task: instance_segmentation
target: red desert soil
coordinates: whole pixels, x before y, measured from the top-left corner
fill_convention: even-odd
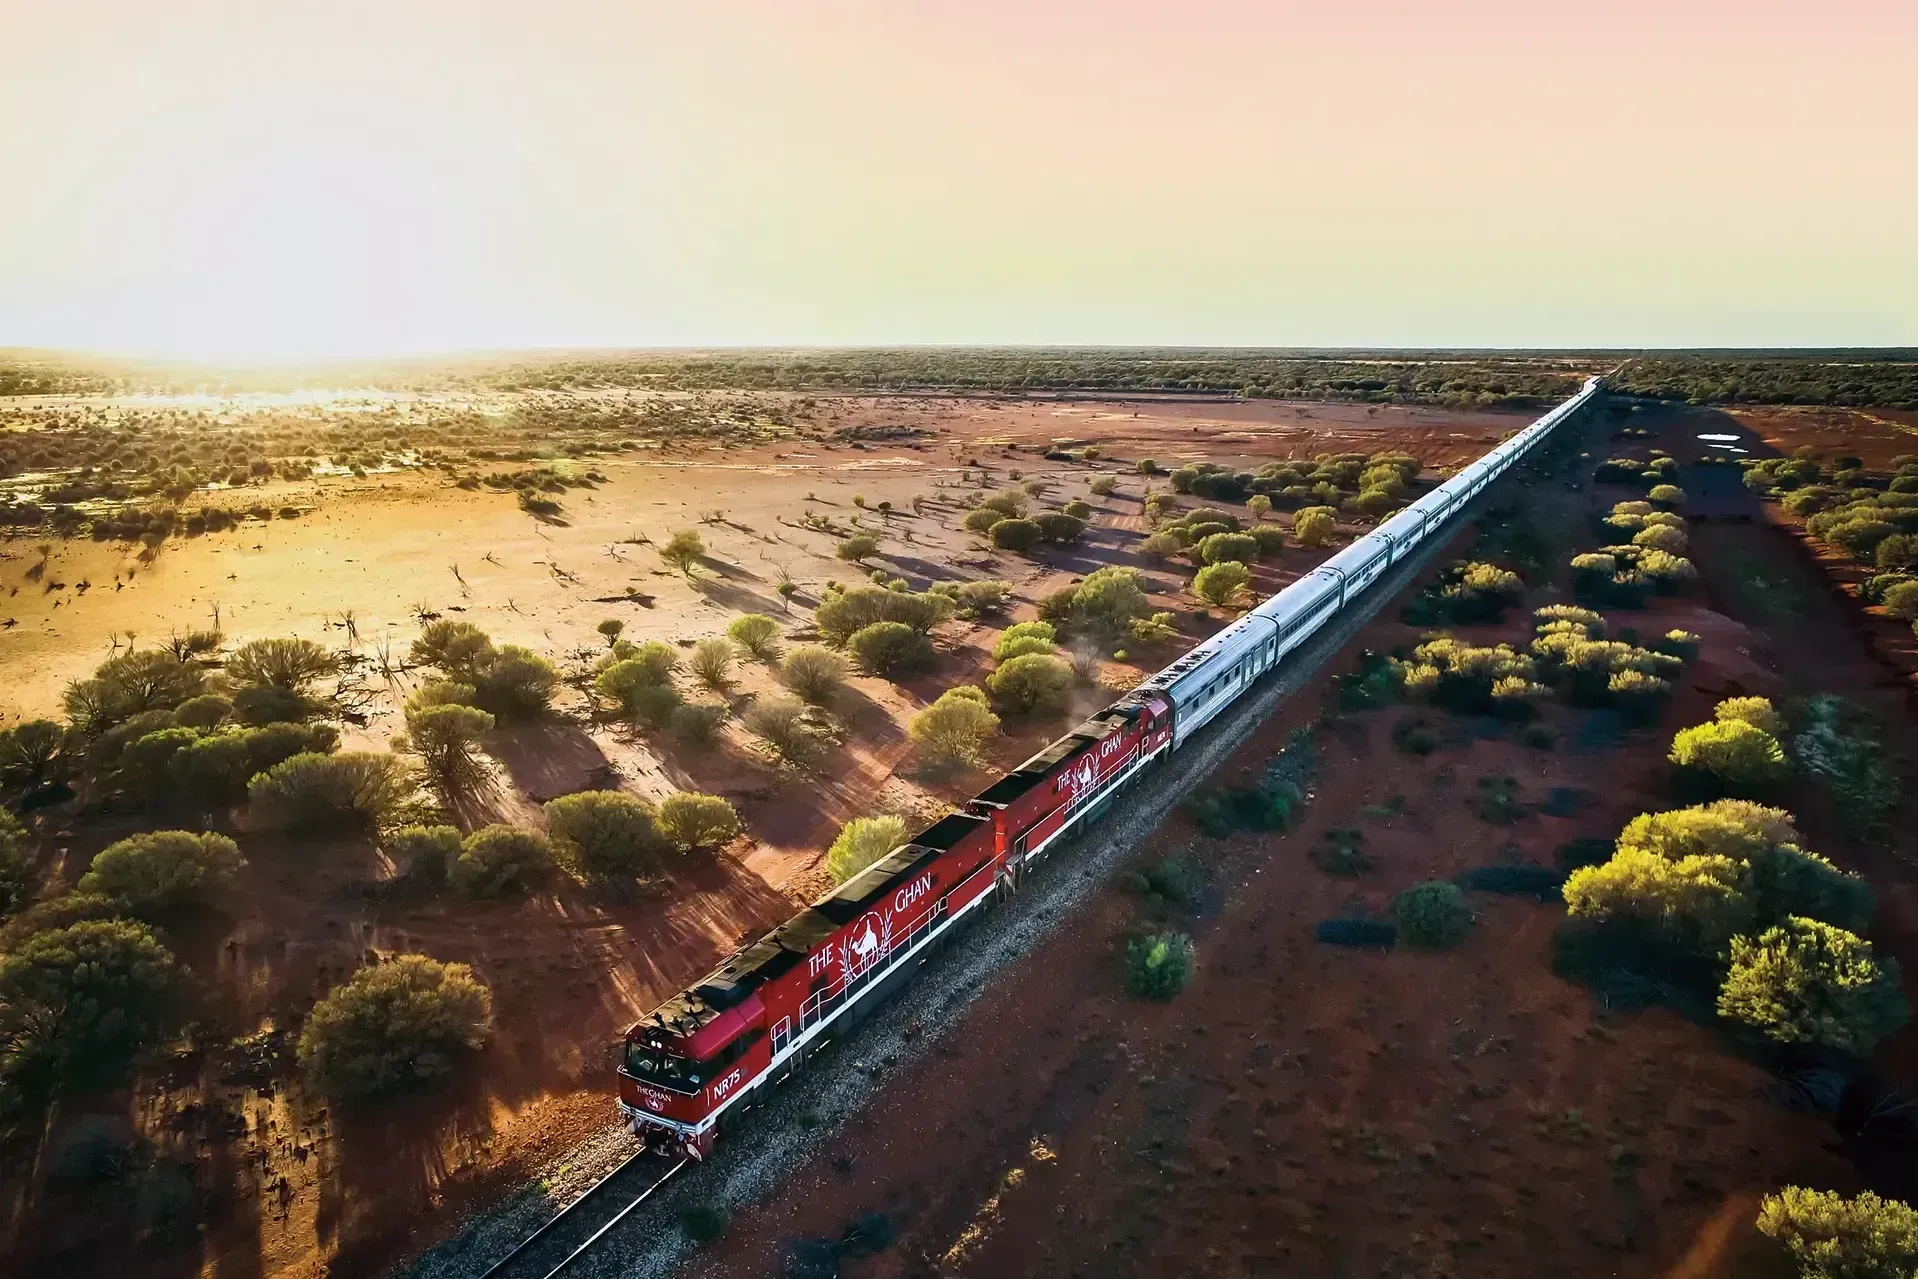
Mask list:
[[[682,444],[643,458],[596,459],[608,482],[566,494],[563,524],[536,524],[505,495],[464,491],[432,476],[401,474],[269,486],[263,501],[312,505],[310,514],[170,544],[147,566],[110,543],[60,542],[47,575],[66,590],[20,589],[0,602],[15,622],[0,656],[13,716],[56,713],[61,689],[132,637],[145,644],[220,619],[231,641],[292,633],[348,645],[348,617],[362,653],[405,652],[421,609],[471,620],[496,637],[554,656],[601,643],[593,625],[617,616],[631,639],[694,640],[748,610],[783,616],[773,588],[782,567],[803,587],[794,630],[823,582],[861,575],[833,557],[834,538],[797,527],[808,510],[845,522],[855,493],[900,510],[879,563],[918,581],[952,575],[1008,577],[1026,601],[1106,562],[1126,562],[1142,485],[1128,465],[1139,457],[1249,462],[1344,449],[1408,449],[1436,468],[1474,458],[1520,419],[1424,410],[1182,401],[1042,402],[869,398],[821,401],[823,426],[912,426],[931,434],[858,446],[789,441],[744,450]],[[333,1114],[297,1089],[189,1057],[128,1095],[82,1100],[66,1108],[133,1116],[201,1152],[210,1223],[199,1248],[163,1253],[105,1237],[82,1201],[31,1239],[15,1241],[16,1257],[83,1257],[129,1274],[287,1276],[368,1273],[445,1233],[470,1206],[486,1202],[606,1123],[611,1111],[609,1047],[627,1024],[739,941],[783,918],[822,884],[822,850],[843,820],[879,809],[923,814],[976,790],[982,776],[932,781],[897,772],[909,759],[903,722],[945,687],[982,674],[994,632],[956,624],[943,629],[938,673],[902,687],[858,679],[850,745],[820,777],[796,780],[764,765],[740,736],[706,756],[653,752],[643,740],[575,713],[495,734],[496,787],[459,811],[460,824],[536,819],[539,801],[586,786],[619,785],[656,796],[681,787],[717,792],[738,803],[751,835],[726,855],[683,867],[668,881],[625,896],[575,887],[524,902],[378,901],[364,890],[383,870],[368,843],[291,844],[260,832],[237,831],[249,859],[239,918],[213,917],[179,945],[197,973],[217,975],[205,1015],[234,1034],[295,1027],[314,998],[371,956],[412,950],[472,964],[495,991],[497,1036],[453,1089],[366,1112]],[[975,459],[1004,487],[1013,468],[1062,480],[1053,498],[1080,497],[1095,474],[1121,474],[1120,495],[1102,501],[1090,543],[1036,563],[984,553],[956,528],[960,507],[910,515],[913,495],[943,496]],[[658,539],[716,509],[724,521],[699,525],[711,552],[699,587],[665,571],[636,532]],[[67,881],[131,825],[92,821],[54,829]],[[1121,463],[1062,465],[996,446],[1062,439],[1100,440]],[[371,722],[348,731],[349,743],[384,742],[412,675],[378,693]],[[1023,727],[994,745],[995,767],[1012,764],[1063,727],[1065,719]],[[0,549],[0,592],[23,586],[33,554],[18,540]],[[1309,567],[1322,553],[1293,550],[1259,576],[1266,591]],[[748,669],[740,692],[769,688],[764,670]],[[1181,622],[1192,639],[1216,622],[1194,615]],[[1154,574],[1170,608],[1178,576]],[[1112,664],[1107,675],[1122,685],[1141,673]]]
[[[1650,635],[1676,625],[1701,634],[1704,650],[1661,725],[1594,754],[1569,748],[1583,717],[1554,706],[1546,714],[1562,745],[1549,754],[1470,737],[1423,760],[1396,751],[1388,732],[1400,710],[1342,714],[1321,732],[1318,788],[1296,832],[1206,841],[1180,816],[1152,838],[1141,861],[1192,848],[1213,871],[1217,891],[1191,923],[1200,950],[1197,976],[1169,1006],[1121,996],[1121,950],[1143,909],[1121,886],[1001,977],[942,1043],[824,1143],[769,1202],[738,1208],[730,1234],[689,1266],[702,1279],[773,1275],[795,1238],[832,1236],[863,1212],[887,1212],[898,1235],[887,1253],[847,1265],[847,1276],[1206,1275],[1606,1275],[1729,1279],[1789,1273],[1750,1226],[1761,1195],[1791,1182],[1855,1189],[1862,1183],[1823,1121],[1783,1110],[1769,1099],[1769,1077],[1709,1030],[1661,1009],[1615,1016],[1549,971],[1550,939],[1563,907],[1474,894],[1480,917],[1470,941],[1448,954],[1352,952],[1315,943],[1314,922],[1362,908],[1376,915],[1397,888],[1510,858],[1548,863],[1562,840],[1611,835],[1636,812],[1667,805],[1664,752],[1674,727],[1704,719],[1722,695],[1840,691],[1885,711],[1878,669],[1821,592],[1809,592],[1786,625],[1756,631],[1712,607],[1744,606],[1713,560],[1728,556],[1715,528],[1693,544],[1706,578],[1704,597],[1617,619]],[[1913,830],[1894,831],[1893,847],[1865,850],[1842,837],[1827,805],[1796,791],[1787,798],[1812,846],[1871,877],[1883,903],[1875,939],[1915,974]],[[1324,706],[1323,684],[1262,726],[1221,776],[1254,773]],[[1323,874],[1307,854],[1331,827],[1362,827],[1378,868],[1356,881]],[[1510,828],[1486,824],[1470,808],[1479,776],[1512,775],[1531,813]],[[1916,1032],[1907,1028],[1878,1059],[1898,1087],[1911,1087]],[[1361,642],[1385,650],[1417,638],[1389,608]],[[1537,812],[1551,787],[1576,788],[1591,802],[1572,819]],[[1758,523],[1724,530],[1771,540],[1744,553],[1788,556],[1775,533]],[[1910,751],[1911,725],[1892,715],[1893,748]],[[1516,626],[1470,629],[1477,639],[1518,635]],[[1596,489],[1601,505],[1628,494]]]

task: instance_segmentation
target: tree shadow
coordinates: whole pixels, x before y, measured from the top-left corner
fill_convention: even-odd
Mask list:
[[[616,772],[594,739],[577,724],[557,718],[544,718],[488,734],[486,751],[504,767],[515,788],[536,803],[580,790],[603,789],[616,784]]]

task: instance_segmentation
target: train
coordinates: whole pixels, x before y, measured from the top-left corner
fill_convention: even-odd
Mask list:
[[[624,1125],[646,1145],[700,1159],[711,1153],[725,1126],[799,1069],[817,1049],[871,1013],[930,958],[935,946],[979,911],[1016,889],[1027,871],[1060,841],[1090,825],[1147,771],[1170,757],[1411,551],[1448,528],[1476,495],[1600,392],[1604,378],[1593,377],[1573,396],[1197,646],[979,792],[975,797],[758,939],[740,948],[705,977],[637,1022],[626,1032],[617,1073],[618,1111]]]

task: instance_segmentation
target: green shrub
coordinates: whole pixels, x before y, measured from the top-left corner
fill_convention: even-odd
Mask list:
[[[977,686],[963,685],[945,691],[936,701],[913,717],[908,726],[908,733],[923,761],[936,765],[969,765],[979,761],[984,741],[999,732],[1000,719],[990,708],[987,694]]]
[[[1063,705],[1075,681],[1071,667],[1058,657],[1039,654],[1028,654],[1007,659],[988,677],[987,686],[993,699],[1002,709],[1014,714],[1031,714],[1058,709]]]
[[[727,628],[727,636],[755,659],[770,664],[780,655],[777,642],[781,628],[773,618],[759,614],[746,614],[733,620]]]
[[[386,852],[403,877],[419,883],[440,884],[447,880],[450,867],[462,852],[462,835],[455,827],[438,825],[434,826],[407,826],[391,833],[382,841]]]
[[[482,662],[473,679],[477,704],[502,716],[537,715],[549,707],[558,683],[558,675],[551,662],[524,647],[507,645],[492,653]]]
[[[821,706],[832,700],[844,687],[849,668],[844,658],[828,649],[805,644],[790,651],[781,666],[781,677],[784,683],[804,701]]]
[[[456,890],[470,897],[489,898],[526,890],[537,885],[552,870],[556,859],[552,842],[538,832],[497,823],[475,830],[460,841],[458,856],[446,870],[448,882]]]
[[[1131,621],[1151,612],[1145,593],[1143,575],[1131,568],[1113,566],[1094,571],[1077,584],[1060,591],[1041,606],[1041,617],[1059,627],[1061,635],[1069,632],[1108,646],[1125,638]]]
[[[1783,750],[1772,734],[1742,718],[1726,718],[1681,730],[1674,738],[1669,754],[1670,761],[1682,768],[1707,774],[1723,789],[1734,794],[1760,794],[1778,785],[1788,772]]]
[[[1756,1224],[1758,1231],[1777,1241],[1797,1264],[1801,1279],[1907,1279],[1918,1271],[1918,1212],[1902,1202],[1882,1199],[1868,1190],[1850,1199],[1836,1193],[1791,1186],[1764,1198]]]
[[[1021,553],[1026,552],[1037,546],[1044,534],[1041,525],[1033,521],[1024,519],[1003,519],[993,524],[987,534],[995,548]]]
[[[706,546],[696,530],[680,530],[672,534],[666,543],[658,547],[658,553],[664,562],[690,579],[694,576],[694,569],[706,555]]]
[[[312,712],[312,707],[305,697],[294,691],[268,685],[242,687],[235,690],[232,697],[233,716],[243,724],[254,726],[300,721]]]
[[[988,533],[994,525],[1009,517],[1000,510],[982,507],[968,512],[962,519],[961,524],[965,530],[977,533]]]
[[[962,617],[974,619],[1002,614],[1006,610],[1011,590],[1010,583],[994,579],[984,579],[956,584],[951,591],[956,602],[958,614]]]
[[[1320,506],[1302,508],[1294,517],[1293,534],[1302,547],[1319,548],[1329,545],[1336,534],[1336,511],[1329,507]]]
[[[1670,507],[1682,505],[1686,499],[1684,491],[1676,486],[1668,484],[1653,485],[1646,496],[1653,502],[1663,506]]]
[[[1225,532],[1210,535],[1195,545],[1196,559],[1208,566],[1229,562],[1244,565],[1257,560],[1260,552],[1260,544],[1258,539],[1248,534]]]
[[[1446,948],[1459,944],[1469,934],[1473,921],[1473,915],[1457,885],[1440,881],[1418,884],[1395,895],[1391,902],[1392,914],[1400,932],[1413,945],[1430,949]]]
[[[1356,828],[1332,828],[1325,832],[1324,841],[1312,850],[1310,857],[1314,864],[1327,873],[1342,876],[1358,876],[1369,872],[1373,867],[1373,860],[1364,848],[1365,832]]]
[[[690,703],[677,706],[672,710],[669,727],[674,737],[682,743],[695,746],[710,746],[718,739],[729,712],[725,706],[706,703]]]
[[[1202,831],[1212,838],[1224,838],[1238,830],[1278,831],[1288,828],[1304,797],[1290,784],[1260,784],[1249,787],[1217,787],[1200,792],[1188,803],[1189,812]]]
[[[453,1071],[461,1054],[481,1048],[492,1030],[492,995],[465,964],[443,964],[416,953],[364,968],[312,1007],[297,1044],[299,1064],[314,1092],[338,1100],[355,1100],[413,1090]]]
[[[1880,1039],[1908,1022],[1910,1009],[1901,991],[1896,960],[1875,961],[1870,943],[1843,929],[1802,917],[1791,917],[1756,937],[1738,936],[1731,939],[1731,961],[1718,998],[1720,1015],[1748,1024],[1778,1043],[1815,1045],[1868,1058]]]
[[[267,823],[303,832],[379,825],[416,790],[416,778],[402,759],[387,753],[347,752],[336,754],[303,753],[292,756],[253,778],[248,787],[248,801]]]
[[[1042,512],[1033,517],[1033,523],[1038,527],[1042,539],[1052,544],[1065,545],[1078,540],[1083,534],[1086,527],[1084,519],[1068,512]],[[995,545],[999,545],[997,527],[993,532]],[[1088,516],[1091,511],[1086,507]]]
[[[112,843],[96,855],[88,871],[78,880],[77,889],[82,894],[101,894],[122,902],[136,915],[160,912],[190,904],[206,904],[232,889],[245,862],[235,842],[223,835],[174,830],[143,833]]]
[[[1250,572],[1243,564],[1227,561],[1209,565],[1198,572],[1193,583],[1193,594],[1209,605],[1215,607],[1224,607],[1244,592],[1251,582]]]
[[[1063,508],[1064,515],[1080,522],[1081,528],[1093,518],[1094,512],[1092,507],[1088,503],[1078,500],[1066,502]]]
[[[1883,594],[1883,604],[1887,612],[1894,617],[1907,620],[1918,620],[1918,580],[1901,580],[1887,587]]]
[[[428,777],[443,790],[459,790],[471,785],[481,774],[478,746],[484,734],[494,728],[494,716],[474,707],[452,703],[417,705],[410,700],[403,711],[407,732],[393,742],[393,749],[418,755]]]
[[[234,704],[230,699],[214,694],[203,694],[182,703],[174,712],[175,721],[183,727],[205,730],[215,727],[234,713]]]
[[[853,819],[844,826],[827,852],[827,868],[835,883],[844,883],[906,842],[907,832],[904,821],[896,816],[883,816]]]
[[[83,1115],[74,1123],[60,1143],[53,1157],[51,1176],[54,1181],[69,1185],[92,1186],[119,1182],[134,1170],[135,1150],[130,1143],[122,1139],[112,1119],[103,1115]]]
[[[136,1054],[156,1042],[167,1025],[170,999],[176,984],[174,958],[145,925],[134,921],[94,919],[42,931],[26,937],[0,958],[0,1080],[28,1089],[86,1088],[119,1080]]]
[[[879,539],[871,534],[857,533],[843,539],[836,548],[836,553],[839,558],[852,563],[862,563],[878,551]]]
[[[1117,489],[1117,480],[1110,476],[1102,476],[1092,480],[1088,486],[1091,493],[1098,496],[1104,497],[1113,495]]]
[[[657,819],[660,832],[672,846],[682,852],[718,848],[728,843],[741,833],[743,826],[733,806],[722,797],[692,792],[678,792],[661,802]]]
[[[224,672],[237,684],[277,688],[304,697],[312,682],[338,672],[338,658],[313,641],[295,638],[272,638],[252,641],[237,648],[227,659]]]
[[[903,623],[878,622],[861,629],[849,638],[846,646],[860,666],[869,673],[883,677],[895,678],[921,670],[930,665],[934,656],[931,644],[927,637]]]
[[[416,665],[438,669],[450,678],[468,684],[475,683],[480,659],[493,650],[491,639],[473,623],[454,619],[439,619],[427,623],[409,649],[409,660]]]
[[[880,622],[900,622],[926,634],[955,611],[956,602],[950,595],[932,592],[917,593],[874,586],[863,586],[841,591],[829,591],[815,612],[814,619],[819,632],[833,645],[843,647],[853,634],[867,626]]]
[[[1125,961],[1127,993],[1135,997],[1168,1001],[1179,993],[1190,978],[1194,953],[1191,937],[1179,932],[1165,932],[1128,940]]]
[[[668,845],[658,826],[656,809],[650,802],[624,792],[596,790],[573,793],[553,799],[544,805],[550,836],[560,857],[580,872],[602,876],[619,876],[645,873],[655,868]]]

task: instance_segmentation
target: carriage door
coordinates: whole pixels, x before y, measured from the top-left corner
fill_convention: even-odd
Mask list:
[[[772,1053],[776,1057],[785,1050],[790,1040],[791,1034],[791,1023],[789,1018],[782,1018],[774,1027],[772,1033]]]

